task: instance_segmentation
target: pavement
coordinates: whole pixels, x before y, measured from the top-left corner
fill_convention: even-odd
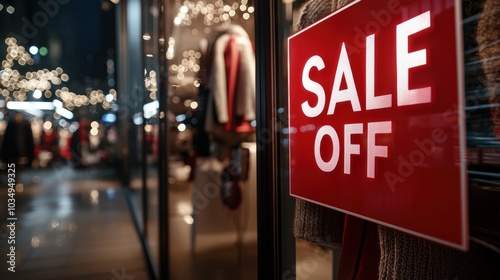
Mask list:
[[[9,192],[9,181],[5,171],[0,176],[0,279],[20,280],[25,279],[83,279],[130,280],[148,279],[146,262],[138,235],[118,176],[112,168],[101,167],[97,168],[74,169],[61,163],[46,168],[21,171],[16,170],[15,192]]]

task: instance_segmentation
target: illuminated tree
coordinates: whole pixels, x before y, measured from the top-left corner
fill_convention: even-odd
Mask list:
[[[14,66],[21,67],[34,64],[34,60],[31,55],[23,46],[18,46],[16,38],[7,38],[5,42],[7,49],[5,60],[2,61],[2,68],[0,71],[0,88],[2,97],[6,102],[13,101],[25,101],[28,99],[27,94],[32,92],[37,99],[43,95],[47,98],[51,98],[55,94],[56,98],[64,108],[72,110],[76,107],[80,107],[90,105],[102,104],[102,107],[107,110],[111,108],[113,102],[116,101],[117,95],[116,90],[111,89],[106,97],[102,90],[93,90],[86,94],[78,94],[71,91],[66,87],[61,84],[69,81],[69,76],[65,74],[62,68],[58,66],[55,70],[43,69],[30,72],[20,73]]]

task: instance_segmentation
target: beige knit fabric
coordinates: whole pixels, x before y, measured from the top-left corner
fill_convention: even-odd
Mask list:
[[[300,30],[306,27],[324,17],[330,13],[353,1],[354,0],[313,0],[305,3],[302,9],[301,15],[298,23],[295,29]]]
[[[381,256],[379,264],[379,279],[407,280],[418,279],[497,279],[492,277],[494,275],[498,276],[498,272],[494,271],[499,264],[493,264],[500,259],[493,252],[476,244],[472,244],[469,252],[465,253],[394,230],[383,226],[379,226],[379,240]]]
[[[441,246],[386,227],[379,226],[379,243],[381,252],[379,266],[379,279],[447,279],[451,274],[451,269],[453,266],[453,261],[459,255],[458,251]]]
[[[304,240],[321,245],[322,246],[333,248],[339,248],[341,243],[344,225],[344,220],[345,214],[315,204],[300,200],[296,200],[294,231],[295,238]]]

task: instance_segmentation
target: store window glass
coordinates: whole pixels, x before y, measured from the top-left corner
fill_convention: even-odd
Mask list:
[[[143,186],[142,197],[143,201],[144,233],[148,248],[147,252],[153,265],[154,274],[158,275],[160,267],[160,250],[159,227],[160,223],[159,216],[160,198],[159,200],[160,176],[160,158],[159,154],[160,150],[160,119],[164,117],[165,113],[160,111],[160,102],[164,101],[161,94],[160,81],[160,53],[159,48],[164,41],[164,38],[160,32],[160,10],[159,1],[155,0],[148,0],[146,1],[141,1],[142,9],[142,60],[144,67],[143,79],[144,83],[143,104],[143,118],[144,124],[141,130],[143,142],[142,149],[143,163],[142,168],[144,174],[142,182]]]
[[[233,1],[207,0],[203,1],[165,1],[166,22],[165,51],[168,67],[162,74],[168,77],[167,141],[168,145],[168,187],[169,263],[171,279],[256,279],[257,271],[256,166],[255,119],[255,93],[254,8],[253,1],[245,0]]]

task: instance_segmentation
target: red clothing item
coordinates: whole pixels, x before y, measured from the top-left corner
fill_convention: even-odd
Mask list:
[[[228,122],[224,126],[226,131],[232,131],[234,124],[234,115],[235,93],[238,76],[237,77],[238,71],[240,55],[236,41],[236,35],[231,33],[230,39],[225,49],[224,54],[226,77],[227,99],[228,112],[229,118]]]
[[[233,131],[242,133],[249,132],[253,132],[254,128],[245,120],[243,116],[238,116],[236,110],[237,102],[242,102],[236,99],[238,98],[237,91],[238,75],[240,64],[241,55],[236,41],[238,35],[232,33],[224,52],[224,56],[226,75],[227,101],[229,120],[224,126],[225,131]]]
[[[350,215],[346,215],[344,229],[338,276],[338,280],[353,280],[378,279],[379,249],[377,224]]]

